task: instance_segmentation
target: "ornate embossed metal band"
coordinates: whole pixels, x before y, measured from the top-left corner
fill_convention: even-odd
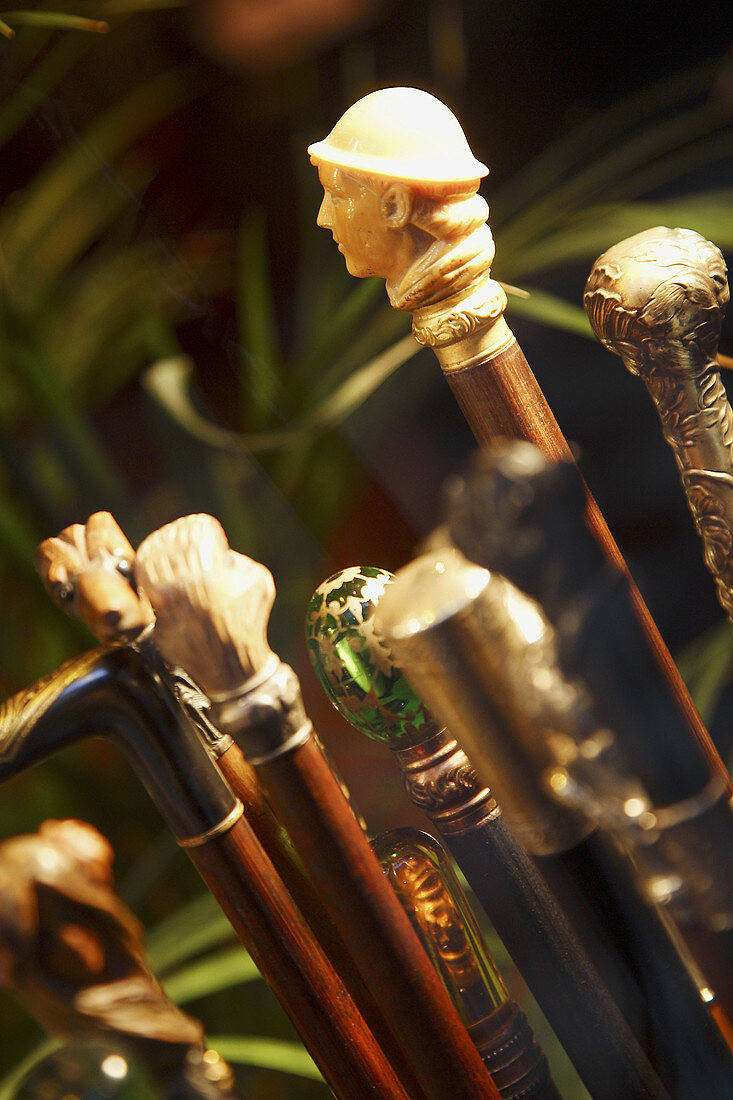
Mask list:
[[[665,439],[673,451],[690,510],[703,543],[705,564],[715,579],[719,601],[729,616],[733,614],[733,414],[720,378],[716,357],[723,314],[729,298],[725,264],[719,249],[691,230],[655,227],[615,245],[597,260],[586,285],[584,300],[591,325],[605,347],[619,355],[629,372],[642,378],[656,406]]]

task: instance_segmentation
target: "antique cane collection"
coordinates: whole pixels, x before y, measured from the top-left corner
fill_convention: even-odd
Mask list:
[[[8,778],[65,746],[101,733],[119,743],[261,971],[338,1100],[559,1100],[547,1060],[503,981],[450,863],[454,859],[594,1100],[705,1100],[733,1096],[731,964],[733,960],[733,787],[504,316],[506,294],[490,275],[495,250],[478,184],[489,170],[473,156],[456,117],[435,98],[414,88],[388,88],[363,97],[309,153],[325,191],[317,223],[331,231],[352,276],[382,276],[393,308],[411,311],[416,341],[433,347],[449,385],[482,448],[469,472],[446,488],[444,522],[425,553],[393,576],[375,567],[347,567],[316,589],[305,620],[308,652],[327,695],[347,721],[391,749],[411,796],[443,840],[404,827],[373,839],[329,763],[305,710],[297,677],[267,644],[267,626],[276,588],[268,568],[233,550],[217,520],[204,514],[179,519],[148,536],[136,552],[109,513],[98,513],[39,546],[36,564],[54,601],[90,628],[103,647],[69,662],[0,708],[0,778]],[[109,847],[91,827],[64,821],[0,845],[0,976],[49,1030],[68,1037],[105,1031],[126,1048],[180,1067],[204,1051],[200,1026],[169,1003],[145,964],[139,925],[113,894]],[[725,611],[733,615],[733,419],[714,361],[728,282],[716,247],[689,230],[656,228],[611,248],[597,261],[586,286],[585,305],[595,333],[651,390]],[[232,1086],[222,1062],[219,1094]],[[127,960],[107,974],[106,959]]]

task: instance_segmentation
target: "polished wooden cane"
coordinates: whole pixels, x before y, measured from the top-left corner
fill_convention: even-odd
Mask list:
[[[406,1094],[333,968],[329,964],[242,814],[242,807],[229,788],[197,733],[180,719],[180,712],[166,685],[152,676],[138,654],[127,646],[78,657],[31,688],[12,697],[0,709],[0,780],[8,779],[60,749],[90,736],[108,735],[121,745],[182,846],[195,864],[299,1034],[335,1095],[342,1100],[376,1100],[383,1096],[406,1100]]]

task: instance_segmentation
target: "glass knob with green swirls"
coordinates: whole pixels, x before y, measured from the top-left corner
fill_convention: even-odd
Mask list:
[[[313,667],[328,697],[344,718],[369,737],[387,744],[394,749],[406,748],[424,741],[438,728],[400,668],[395,664],[388,646],[376,629],[375,621],[378,602],[386,587],[392,583],[393,575],[381,568],[356,566],[337,572],[318,587],[309,602],[306,619],[306,643]]]

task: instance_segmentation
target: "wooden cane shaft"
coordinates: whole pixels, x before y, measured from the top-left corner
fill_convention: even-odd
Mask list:
[[[344,940],[406,1054],[430,1100],[465,1100],[499,1095],[398,900],[387,881],[365,835],[316,741],[312,737],[298,748],[257,767],[270,798],[312,876]]]
[[[219,766],[234,793],[244,804],[244,816],[304,918],[315,938],[363,1016],[411,1099],[420,1100],[424,1095],[410,1066],[405,1059],[377,1004],[369,992],[303,866],[287,833],[273,812],[254,769],[245,759],[238,745],[233,744],[218,759]]]
[[[451,389],[479,444],[487,447],[498,438],[521,438],[532,442],[553,459],[572,459],[570,449],[518,343],[514,341],[508,348],[485,361],[461,369],[444,371]],[[712,770],[724,779],[729,791],[733,794],[733,783],[698,713],[674,662],[644,601],[630,574],[619,549],[594,498],[587,489],[586,522],[609,559],[625,573],[629,580],[635,612],[647,636],[650,648],[669,685],[670,691]]]
[[[246,821],[242,819],[228,832],[188,851],[190,856],[292,1022],[335,1095],[343,1100],[409,1099],[343,985],[321,950]]]

